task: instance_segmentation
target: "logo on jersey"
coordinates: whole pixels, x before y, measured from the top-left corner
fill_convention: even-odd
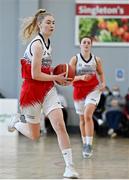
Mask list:
[[[51,58],[50,60],[49,57],[46,58],[43,58],[42,61],[42,66],[49,67],[51,66],[52,62]]]

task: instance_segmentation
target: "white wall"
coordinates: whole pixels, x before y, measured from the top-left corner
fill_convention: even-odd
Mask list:
[[[18,23],[17,27],[18,25],[18,34],[20,30],[21,21],[22,19],[30,16],[33,16],[38,8],[39,8],[39,1],[37,0],[17,0],[18,2],[18,19],[19,19]],[[18,77],[17,82],[18,87],[17,92],[17,96],[19,96],[20,88],[22,81],[21,77],[21,73],[20,58],[24,57],[23,56],[24,51],[26,47],[26,45],[22,43],[21,39],[19,37],[18,40],[18,55],[17,53],[18,59],[18,68],[17,79]]]
[[[20,63],[19,58],[22,57],[23,51],[24,51],[24,47],[21,43],[19,36],[20,19],[24,17],[33,15],[38,8],[39,4],[38,0],[0,0],[0,92],[1,92],[8,98],[14,98],[19,96],[19,91],[21,79],[20,78],[20,67],[19,69]]]
[[[17,8],[17,0],[1,0],[0,3],[0,91],[7,97],[15,97],[17,93],[17,60],[18,62],[17,55],[17,42],[16,44],[17,38],[17,19],[18,15]]]

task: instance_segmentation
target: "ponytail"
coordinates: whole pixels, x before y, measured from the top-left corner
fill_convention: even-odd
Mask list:
[[[36,22],[42,22],[42,20],[43,20],[45,16],[50,15],[52,14],[48,13],[47,13],[45,9],[38,9],[38,10],[34,16],[23,19],[23,22],[22,23],[20,35],[23,41],[25,41],[25,42],[31,39],[32,37],[32,36],[36,35],[39,31],[38,23]]]

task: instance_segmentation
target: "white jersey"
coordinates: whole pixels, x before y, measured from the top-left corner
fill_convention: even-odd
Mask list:
[[[76,75],[81,75],[88,74],[92,75],[90,74],[98,74],[96,72],[96,68],[97,64],[96,63],[96,59],[94,55],[92,53],[90,56],[89,60],[87,61],[86,62],[82,55],[81,53],[80,53],[76,55],[77,59],[76,70]]]
[[[76,75],[90,75],[90,77],[87,81],[83,80],[74,81],[73,84],[74,88],[73,95],[74,100],[77,101],[83,100],[87,97],[88,97],[90,93],[96,91],[96,90],[100,92],[99,87],[100,83],[99,78],[97,71],[97,64],[96,57],[92,54],[90,54],[90,57],[88,61],[85,60],[81,53],[80,53],[76,55],[77,60],[76,67]],[[96,97],[96,92],[95,95]],[[90,97],[91,98],[92,94]],[[97,100],[96,102],[98,102]],[[89,101],[88,102],[89,104]]]
[[[51,51],[50,40],[48,40],[48,46],[47,46],[43,37],[40,33],[29,43],[29,44],[26,49],[24,54],[24,58],[29,62],[27,63],[31,63],[32,62],[32,58],[33,56],[31,48],[32,44],[36,41],[40,41],[42,45],[43,49],[42,58],[42,66],[48,67],[51,66],[52,62]]]

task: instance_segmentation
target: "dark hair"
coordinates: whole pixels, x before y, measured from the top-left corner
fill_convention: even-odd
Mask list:
[[[91,44],[93,41],[93,37],[91,36],[86,35],[81,37],[80,38],[80,44],[81,42],[84,38],[87,38],[91,40]]]

